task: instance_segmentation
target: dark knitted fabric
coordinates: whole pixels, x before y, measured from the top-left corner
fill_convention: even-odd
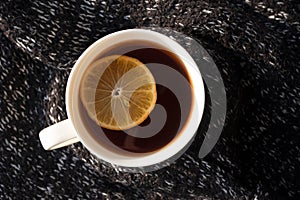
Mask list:
[[[299,57],[300,31],[299,17],[300,5],[292,1],[220,1],[216,3],[209,1],[147,1],[143,3],[117,0],[107,1],[34,1],[9,0],[0,2],[0,170],[0,199],[83,199],[203,199],[207,198],[226,199],[300,199],[300,193],[300,113],[300,61]],[[80,144],[48,152],[43,150],[38,139],[38,133],[43,128],[66,118],[64,96],[67,80],[70,70],[82,52],[96,40],[110,33],[124,29],[150,26],[168,27],[191,36],[204,46],[216,63],[223,78],[227,94],[227,110],[226,123],[220,139],[211,153],[202,160],[197,157],[203,135],[208,127],[203,122],[196,140],[182,157],[170,166],[153,172],[132,174],[119,171],[105,165],[93,156]],[[209,101],[203,117],[210,118]]]

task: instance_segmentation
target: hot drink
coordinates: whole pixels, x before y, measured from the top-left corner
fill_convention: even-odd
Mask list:
[[[180,101],[173,92],[171,88],[157,82],[156,87],[157,96],[156,105],[159,104],[165,109],[167,116],[166,120],[162,128],[155,135],[145,138],[137,136],[139,135],[147,135],[154,129],[147,128],[151,121],[150,116],[139,125],[146,128],[141,129],[134,127],[125,131],[119,130],[112,130],[100,127],[95,121],[90,118],[81,100],[79,113],[86,128],[94,139],[102,145],[113,151],[117,151],[120,149],[130,152],[139,153],[148,153],[160,150],[173,141],[181,132],[189,118],[189,114],[192,106],[192,85],[184,64],[178,56],[166,50],[158,44],[151,43],[143,41],[128,41],[125,43],[121,43],[108,49],[103,53],[101,53],[95,61],[104,57],[114,55],[123,55],[138,59],[141,62],[147,66],[148,65],[151,72],[155,80],[159,75],[159,71],[156,69],[162,66],[166,66],[170,68],[170,70],[175,70],[183,76],[190,84],[182,84],[179,79],[172,87],[179,91],[184,98],[184,102],[178,102]],[[176,77],[172,76],[170,72],[170,76],[166,76],[165,79],[175,79]],[[133,136],[128,132],[133,132],[137,137]]]

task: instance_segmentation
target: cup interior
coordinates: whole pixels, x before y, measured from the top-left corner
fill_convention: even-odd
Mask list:
[[[186,50],[176,42],[168,37],[159,33],[153,31],[141,29],[130,29],[110,34],[100,39],[90,46],[79,58],[73,68],[69,77],[66,94],[66,103],[68,116],[72,122],[80,140],[88,150],[99,158],[109,163],[125,167],[139,167],[150,166],[164,161],[170,158],[185,147],[192,139],[197,130],[201,120],[204,107],[204,86],[200,72],[195,62]],[[85,126],[79,114],[80,109],[79,93],[80,81],[87,67],[103,52],[107,49],[122,42],[130,41],[133,40],[145,41],[158,44],[179,57],[184,64],[191,80],[192,96],[192,102],[190,114],[188,119],[181,131],[172,141],[163,148],[158,151],[147,153],[133,153],[116,148],[104,137],[96,138],[91,136],[89,128]]]

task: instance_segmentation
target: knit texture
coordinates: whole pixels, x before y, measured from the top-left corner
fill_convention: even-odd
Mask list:
[[[299,5],[292,1],[265,1],[247,0],[243,2],[237,1],[187,1],[177,0],[163,1],[159,0],[139,2],[118,0],[104,1],[71,0],[67,1],[35,1],[7,0],[0,3],[0,171],[0,199],[65,199],[69,198],[74,199],[203,199],[207,198],[226,199],[295,199],[300,197],[300,130],[299,126],[300,112],[300,73],[299,46],[300,42]],[[70,71],[76,60],[85,49],[99,38],[116,31],[130,28],[151,26],[166,27],[182,32],[194,38],[206,48],[220,70],[226,88],[227,98],[227,108],[226,123],[220,139],[211,153],[202,160],[197,157],[201,142],[208,127],[204,120],[210,117],[209,101],[206,105],[203,121],[195,141],[183,156],[170,166],[153,172],[133,174],[119,171],[104,164],[93,156],[80,143],[52,151],[43,151],[37,135],[41,129],[66,118],[65,103],[65,88]]]

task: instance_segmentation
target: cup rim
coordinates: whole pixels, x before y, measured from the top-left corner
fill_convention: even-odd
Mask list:
[[[66,106],[68,118],[70,119],[76,131],[77,136],[83,145],[93,154],[97,157],[109,163],[120,166],[127,167],[144,167],[154,165],[165,161],[172,157],[186,146],[193,138],[196,133],[201,121],[204,109],[205,97],[203,80],[202,79],[201,74],[195,62],[188,52],[178,43],[165,35],[151,30],[141,29],[128,29],[126,30],[118,31],[105,36],[97,40],[84,51],[74,65],[68,79],[66,94]],[[121,155],[116,155],[103,147],[92,138],[91,136],[87,137],[89,135],[79,119],[80,118],[74,111],[79,102],[76,98],[79,89],[78,76],[82,76],[84,70],[89,64],[88,59],[90,55],[103,45],[103,43],[113,39],[120,38],[118,39],[128,36],[134,37],[133,35],[137,36],[142,35],[144,39],[150,41],[151,36],[166,41],[166,44],[160,44],[174,53],[174,49],[179,50],[185,54],[185,56],[183,61],[190,77],[192,86],[192,97],[194,104],[191,108],[191,112],[180,133],[181,134],[175,137],[172,141],[160,150],[156,152],[144,154],[143,156],[137,157],[125,157]],[[171,44],[167,47],[167,43]],[[170,48],[174,46],[176,48]]]

